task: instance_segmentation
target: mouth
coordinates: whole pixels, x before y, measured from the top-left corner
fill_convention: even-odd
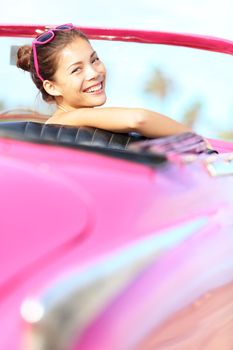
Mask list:
[[[91,87],[88,88],[83,90],[84,93],[93,94],[95,95],[103,93],[104,88],[103,83],[103,81],[99,83],[91,86]]]

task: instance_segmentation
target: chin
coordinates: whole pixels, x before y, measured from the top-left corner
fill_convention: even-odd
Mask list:
[[[92,106],[93,107],[101,106],[104,105],[107,99],[106,96],[103,98],[102,98],[98,101],[93,101]]]
[[[94,107],[97,106],[95,107],[99,106],[103,106],[105,104],[106,100],[105,101],[97,104],[96,103]]]

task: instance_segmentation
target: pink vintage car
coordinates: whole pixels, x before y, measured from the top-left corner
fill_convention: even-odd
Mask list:
[[[1,115],[5,122],[0,123],[0,258],[0,311],[1,327],[0,350],[221,350],[232,350],[233,337],[233,143],[214,139],[209,140],[217,153],[206,152],[199,148],[201,141],[195,134],[147,141],[138,135],[114,134],[91,128],[78,128],[44,125],[42,115],[15,113]],[[216,38],[186,34],[93,28],[80,28],[93,39],[98,39],[181,46],[233,54],[233,42]],[[14,26],[0,25],[0,37],[33,37],[42,26]]]

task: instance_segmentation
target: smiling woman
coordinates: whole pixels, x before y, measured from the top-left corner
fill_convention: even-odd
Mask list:
[[[88,126],[107,130],[115,132],[129,132],[134,131],[148,137],[165,136],[185,132],[191,129],[161,114],[142,108],[93,108],[102,106],[106,101],[105,85],[106,75],[106,70],[104,65],[91,45],[88,39],[82,32],[78,30],[71,24],[65,24],[48,30],[39,35],[32,43],[32,46],[24,46],[19,48],[17,55],[17,66],[31,73],[32,79],[39,90],[41,91],[43,99],[47,102],[56,104],[57,108],[55,112],[46,122],[50,124],[62,124],[74,126]]]
[[[58,108],[64,111],[68,110],[71,108],[93,107],[102,105],[106,100],[105,90],[104,90],[106,70],[103,64],[99,59],[96,52],[92,48],[88,41],[78,38],[76,38],[70,45],[65,47],[60,58],[59,65],[54,76],[56,83],[47,80],[44,83],[44,88],[48,93],[56,98],[58,104]]]

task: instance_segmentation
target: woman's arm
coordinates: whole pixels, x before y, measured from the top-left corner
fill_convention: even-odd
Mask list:
[[[139,108],[82,108],[69,112],[65,112],[50,118],[47,122],[47,124],[61,124],[73,126],[88,126],[108,130],[114,132],[137,132],[147,137],[154,137],[165,136],[191,131],[191,129],[177,122],[170,118],[153,111]]]

